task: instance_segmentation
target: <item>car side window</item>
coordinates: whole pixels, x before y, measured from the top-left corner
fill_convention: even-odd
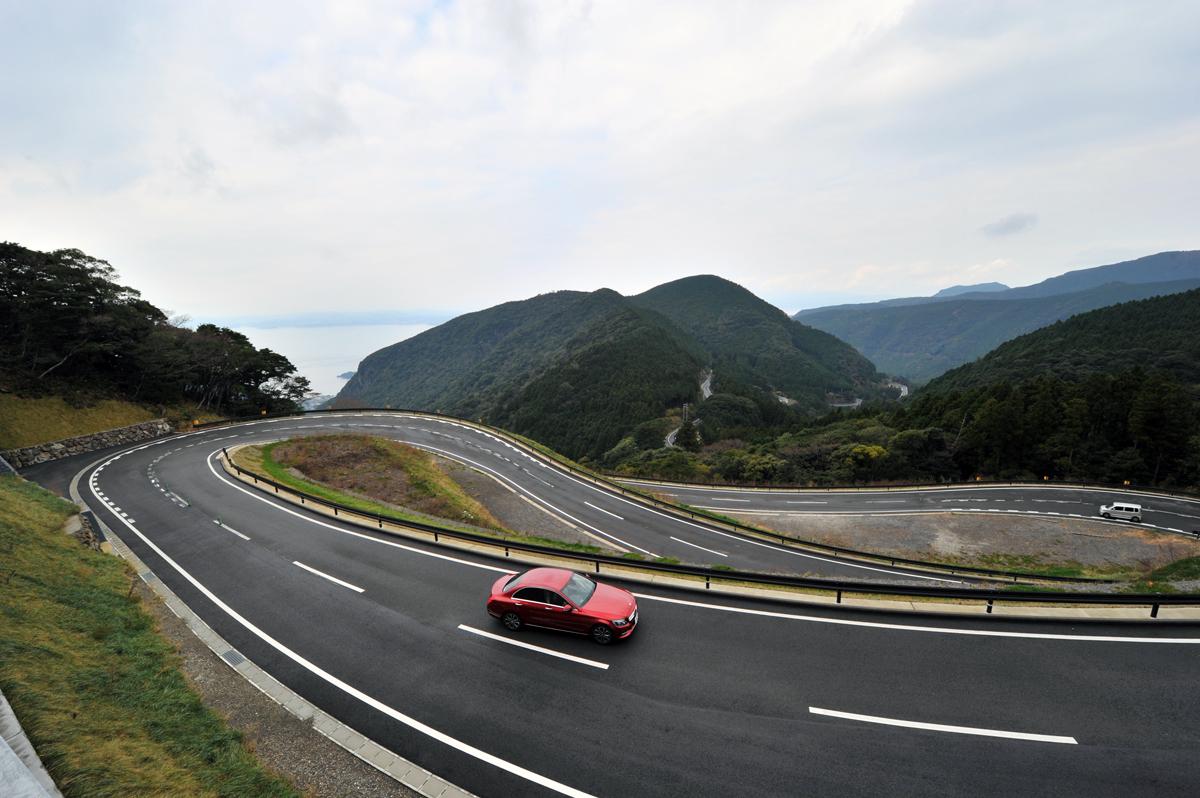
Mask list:
[[[555,606],[564,607],[566,606],[566,601],[558,594],[550,590],[545,590],[545,602]]]
[[[512,598],[517,600],[534,601],[534,602],[547,603],[546,593],[548,592],[541,588],[528,587],[517,591]]]

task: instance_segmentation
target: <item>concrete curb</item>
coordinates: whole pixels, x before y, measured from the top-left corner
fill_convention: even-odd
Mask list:
[[[638,571],[635,562],[625,567],[606,564],[600,575],[646,584],[692,591],[709,596],[720,595],[782,601],[799,604],[833,606],[912,614],[998,617],[1077,621],[1092,620],[1137,621],[1200,621],[1200,606],[1161,606],[1157,618],[1151,618],[1149,606],[1038,606],[1014,597],[1013,603],[988,602],[985,598],[969,603],[869,598],[846,593],[840,601],[834,596],[775,589],[714,583],[703,588],[698,581],[662,574],[647,574]],[[497,550],[504,549],[504,560],[525,565],[545,565],[571,568],[579,565],[566,551],[562,558],[507,549],[502,541],[486,544],[445,538],[436,541],[431,533],[409,528],[400,522],[385,521],[382,525],[344,512],[338,513],[320,504],[306,503],[288,489],[276,490],[257,483],[249,472],[240,475],[231,468],[225,455],[216,458],[227,476],[264,495],[308,511],[316,516],[339,521],[374,532],[434,545],[447,549],[471,552],[497,558],[501,557]],[[881,594],[887,594],[887,585],[880,585]]]
[[[10,798],[62,798],[61,794],[47,772],[4,695],[0,692],[0,786],[4,786],[4,795]]]
[[[264,694],[299,719],[310,723],[313,729],[365,762],[426,798],[475,798],[472,794],[376,743],[309,702],[252,662],[221,637],[197,615],[168,587],[151,570],[98,515],[97,521],[114,551],[131,565],[139,576],[177,617],[224,662]],[[97,460],[79,472],[71,482],[71,498],[77,505],[90,510],[78,492],[78,476],[95,466]]]

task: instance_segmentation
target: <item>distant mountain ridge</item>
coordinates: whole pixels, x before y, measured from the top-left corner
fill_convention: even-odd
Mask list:
[[[921,383],[982,355],[1007,340],[1072,315],[1124,301],[1184,291],[1200,286],[1200,251],[1160,253],[1135,260],[1069,272],[1029,286],[999,290],[972,290],[929,297],[913,297],[866,304],[832,306],[801,311],[793,317],[852,344],[880,369]]]
[[[1010,287],[1002,283],[996,282],[989,282],[980,284],[966,285],[957,285],[939,290],[932,298],[959,296],[966,294],[985,292],[997,292],[1010,290]]]
[[[824,411],[826,392],[851,392],[881,379],[871,363],[846,343],[795,321],[740,286],[715,276],[678,279],[629,299],[607,288],[589,293],[562,290],[464,315],[367,356],[337,397],[337,406],[370,405],[436,410],[489,421],[540,440],[572,456],[599,456],[637,424],[661,416],[667,408],[698,400],[700,372],[713,366],[717,386],[743,384],[786,393],[814,413]]]

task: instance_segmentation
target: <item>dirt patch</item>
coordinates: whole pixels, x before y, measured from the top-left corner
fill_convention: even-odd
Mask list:
[[[438,458],[442,468],[465,492],[480,503],[507,528],[524,534],[544,537],[567,542],[605,546],[609,547],[607,543],[587,535],[560,519],[500,484],[494,479],[475,470],[454,462]]]
[[[182,669],[189,683],[206,705],[225,718],[229,725],[242,733],[248,746],[266,767],[288,779],[306,795],[315,797],[366,796],[370,798],[415,798],[418,794],[367,764],[319,733],[274,702],[225,664],[170,611],[147,586],[136,579],[135,584],[144,606],[155,618],[160,632],[178,651]]]
[[[502,530],[505,526],[482,505],[463,492],[445,472],[431,454],[407,445],[371,436],[348,435],[295,438],[270,447],[272,458],[281,465],[295,470],[297,476],[325,484],[339,490],[374,499],[393,506],[406,508],[420,514],[469,524],[487,529]]]
[[[1122,572],[1146,573],[1179,559],[1200,555],[1200,542],[1139,527],[1075,520],[1029,517],[964,516],[950,513],[882,516],[803,515],[755,516],[730,514],[745,522],[793,535],[808,540],[892,556],[1019,570],[1051,566],[1076,567],[1088,575]]]

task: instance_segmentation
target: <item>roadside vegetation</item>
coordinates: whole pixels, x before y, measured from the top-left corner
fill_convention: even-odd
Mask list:
[[[394,507],[402,507],[421,515],[453,521],[503,532],[503,526],[484,506],[467,494],[438,465],[429,453],[404,444],[368,435],[322,435],[300,437],[268,444],[263,447],[263,465],[278,480],[287,475],[299,476],[341,492],[369,498]]]
[[[71,407],[85,407],[110,398],[139,405],[186,408],[184,416],[194,413],[235,416],[294,410],[310,388],[287,358],[268,349],[257,349],[242,333],[208,323],[191,328],[187,319],[169,319],[167,313],[142,298],[137,290],[119,283],[116,271],[109,263],[72,249],[43,252],[0,241],[0,389],[28,398],[63,397]]]
[[[1,687],[56,784],[67,798],[101,798],[132,795],[245,796],[298,796],[289,784],[264,770],[236,732],[203,705],[180,672],[175,651],[160,635],[133,590],[135,577],[120,560],[82,547],[60,529],[77,508],[39,487],[15,477],[0,477],[0,680]]]
[[[366,435],[334,435],[305,437],[240,448],[231,453],[236,466],[301,492],[363,512],[397,521],[440,525],[449,529],[583,553],[599,554],[610,553],[600,547],[523,534],[506,528],[450,478],[429,453],[393,441]],[[324,453],[335,461],[329,464],[318,462]],[[317,479],[317,474],[332,481]]]
[[[0,450],[17,448],[89,434],[139,423],[157,418],[165,418],[178,428],[188,427],[194,419],[204,422],[218,420],[220,416],[207,412],[195,413],[186,406],[154,406],[138,404],[118,399],[103,399],[89,403],[76,397],[69,401],[61,396],[24,397],[0,393]]]

